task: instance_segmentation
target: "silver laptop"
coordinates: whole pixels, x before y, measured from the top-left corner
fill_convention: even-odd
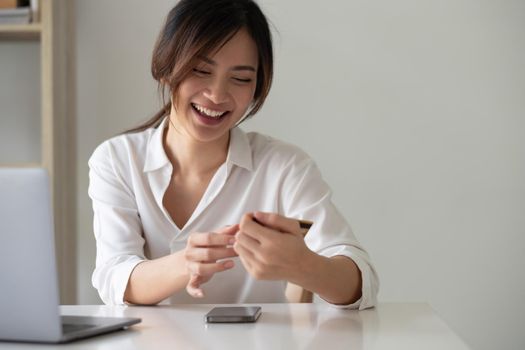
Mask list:
[[[112,318],[84,316],[61,316],[59,308],[59,295],[54,245],[54,235],[48,176],[44,169],[34,168],[0,168],[0,341],[12,341],[60,343],[126,328],[141,321],[139,318]]]

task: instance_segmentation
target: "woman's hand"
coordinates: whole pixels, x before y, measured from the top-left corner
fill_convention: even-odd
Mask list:
[[[239,225],[233,225],[221,229],[216,232],[202,233],[192,233],[189,237],[184,253],[187,269],[190,275],[190,279],[186,287],[187,292],[192,296],[198,298],[202,298],[204,293],[200,286],[210,280],[215,273],[233,268],[234,264],[233,260],[227,258],[238,256],[232,247],[235,240],[235,235],[239,229]]]
[[[239,231],[236,235],[236,241],[233,247],[248,272],[257,279],[270,280],[284,280],[293,281],[299,278],[301,262],[311,252],[305,244],[299,223],[296,219],[291,219],[277,214],[257,212],[252,214],[247,214],[242,218]]]

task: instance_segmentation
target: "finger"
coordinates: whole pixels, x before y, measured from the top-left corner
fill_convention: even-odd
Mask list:
[[[234,246],[234,248],[238,254],[240,259],[246,270],[250,271],[252,266],[256,261],[256,259],[253,252],[247,249],[241,245],[237,242]]]
[[[261,224],[267,227],[283,232],[297,234],[301,234],[301,228],[298,220],[296,219],[288,218],[278,214],[274,213],[258,212],[254,212],[253,217]]]
[[[236,244],[240,245],[247,250],[248,250],[254,253],[258,252],[261,248],[261,243],[257,240],[242,231],[238,231],[240,232],[236,235]]]
[[[239,232],[241,232],[249,236],[253,239],[263,244],[276,239],[275,235],[280,233],[271,228],[266,227],[258,222],[254,221],[253,216],[250,212],[249,214],[245,214],[241,220]],[[235,237],[238,238],[238,236]]]
[[[214,233],[222,234],[233,235],[239,230],[239,225],[237,224],[233,225],[230,225],[214,231]]]
[[[202,283],[202,281],[203,277],[199,275],[193,274],[192,273],[189,281],[187,285],[195,289],[198,289]]]
[[[196,247],[218,247],[231,245],[235,242],[235,238],[233,236],[234,233],[220,234],[222,233],[192,233],[188,239],[188,245]]]
[[[197,275],[206,276],[210,276],[216,273],[233,268],[234,264],[233,260],[224,260],[224,261],[212,263],[205,263],[189,261],[187,263],[187,268],[189,272]]]
[[[233,247],[229,248],[202,248],[196,247],[198,248],[190,248],[185,252],[185,256],[187,260],[198,262],[215,262],[218,260],[237,256],[237,254],[234,250]]]
[[[186,287],[186,290],[190,296],[197,298],[201,298],[204,297],[204,293],[202,289],[200,288],[201,282],[201,277],[197,275],[192,275]]]

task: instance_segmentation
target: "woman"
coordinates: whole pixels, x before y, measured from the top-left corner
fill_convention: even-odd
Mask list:
[[[375,305],[378,286],[378,279],[367,254],[359,244],[348,226],[331,202],[329,189],[311,158],[295,147],[257,133],[244,133],[237,125],[260,109],[270,89],[273,71],[271,36],[265,16],[254,2],[249,0],[181,0],[170,12],[153,51],[152,73],[162,91],[168,93],[170,101],[158,114],[144,124],[101,144],[90,158],[90,196],[93,201],[97,259],[92,281],[104,302],[110,304],[155,304],[161,302],[184,303],[253,303],[286,301],[285,289],[288,282],[290,299],[294,284],[312,292],[331,304],[360,309]],[[313,220],[314,224],[304,240],[297,219]]]

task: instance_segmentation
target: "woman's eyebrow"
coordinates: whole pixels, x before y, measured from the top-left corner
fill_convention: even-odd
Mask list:
[[[247,65],[238,65],[232,67],[231,70],[236,71],[242,71],[246,70],[256,72],[256,70],[253,66]],[[214,66],[218,64],[213,60],[207,57],[201,56],[199,56],[199,60],[200,59],[206,63],[211,65]]]

